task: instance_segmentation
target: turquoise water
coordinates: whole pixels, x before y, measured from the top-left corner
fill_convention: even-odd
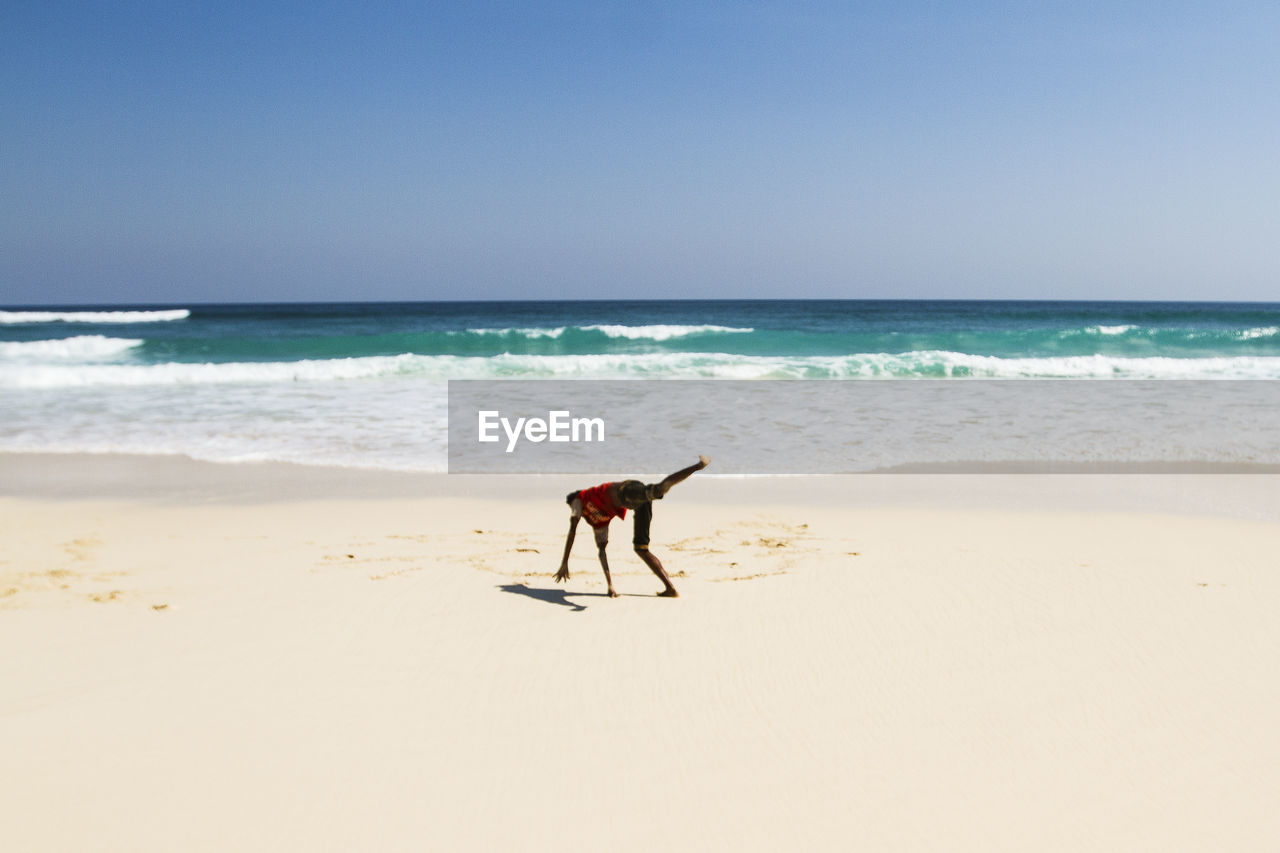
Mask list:
[[[0,308],[0,450],[181,453],[216,460],[281,459],[310,463],[439,470],[443,460],[446,379],[534,378],[655,379],[1280,379],[1280,304],[1199,303],[872,301],[771,301],[381,303]]]
[[[1181,379],[1230,371],[1235,378],[1256,377],[1277,366],[1257,359],[1280,358],[1280,304],[1188,303],[865,301],[690,301],[676,302],[372,303],[222,306],[129,310],[56,309],[0,311],[0,342],[9,363],[23,354],[24,344],[67,342],[66,363],[110,361],[130,365],[269,363],[406,356],[419,357],[398,369],[448,375],[452,359],[495,359],[488,368],[495,375],[582,372],[581,356],[646,356],[644,371],[671,376],[758,367],[762,375],[822,377],[989,375],[1059,376],[1082,370],[1063,359],[1097,359],[1093,371],[1145,375],[1155,369],[1133,360],[1158,358],[1183,359]],[[614,368],[625,374],[640,369],[619,364]],[[1015,360],[1014,366],[974,358]],[[484,374],[485,365],[471,365],[471,372]]]

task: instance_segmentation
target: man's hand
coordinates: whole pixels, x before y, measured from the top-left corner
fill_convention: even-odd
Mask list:
[[[570,575],[568,564],[565,561],[561,566],[555,576],[555,580],[557,583],[569,579]]]

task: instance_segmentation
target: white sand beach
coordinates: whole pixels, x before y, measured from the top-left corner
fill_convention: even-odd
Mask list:
[[[782,480],[693,477],[656,506],[652,546],[672,574],[680,599],[656,599],[659,583],[630,551],[630,523],[614,524],[610,554],[620,599],[609,600],[589,536],[579,536],[568,584],[553,583],[566,528],[565,491],[592,484],[561,477],[405,476],[283,466],[216,466],[168,458],[0,456],[0,721],[4,848],[23,851],[374,850],[539,850],[1266,851],[1280,838],[1280,736],[1274,720],[1279,701],[1280,476],[876,476]]]

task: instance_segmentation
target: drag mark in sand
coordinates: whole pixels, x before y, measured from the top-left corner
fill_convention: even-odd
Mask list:
[[[41,561],[45,565],[23,571],[14,571],[7,561],[0,567],[0,608],[9,609],[55,603],[64,604],[68,599],[103,603],[129,600],[131,591],[115,588],[119,579],[130,575],[124,571],[92,571],[88,569],[99,559],[99,552],[105,543],[95,534],[85,534],[52,546],[49,552]]]
[[[700,576],[713,582],[745,581],[785,575],[820,553],[817,539],[805,523],[795,524],[782,522],[763,516],[718,528],[708,534],[686,538],[671,544],[671,551],[696,558]]]
[[[324,545],[315,571],[361,571],[374,581],[386,581],[424,571],[452,571],[462,563],[477,571],[520,582],[536,578],[552,578],[557,567],[555,557],[564,545],[559,533],[469,528],[452,533],[430,534],[388,534],[379,538],[332,542]],[[829,542],[811,531],[808,524],[783,522],[761,515],[666,544],[655,544],[673,578],[693,578],[718,582],[754,580],[785,575],[824,553]],[[575,578],[581,578],[589,587],[597,582],[598,566],[594,549],[583,549],[571,556]],[[648,567],[628,553],[620,553],[610,561],[614,576],[649,576]]]
[[[513,577],[552,576],[555,568],[544,565],[550,542],[530,534],[473,529],[451,534],[389,534],[376,541],[363,540],[329,545],[320,558],[316,571],[356,569],[367,573],[371,581],[387,580],[430,569],[448,570],[463,562],[478,571]]]

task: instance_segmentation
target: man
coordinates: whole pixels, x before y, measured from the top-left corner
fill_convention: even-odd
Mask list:
[[[611,597],[619,596],[613,586],[606,554],[609,523],[615,517],[624,518],[628,509],[635,511],[633,545],[637,554],[663,583],[666,588],[657,595],[664,597],[679,597],[659,559],[649,551],[649,532],[652,515],[652,501],[663,498],[672,487],[709,464],[708,457],[700,456],[699,462],[670,475],[659,483],[647,485],[637,480],[605,483],[591,488],[570,493],[566,498],[571,510],[570,525],[561,565],[555,577],[557,582],[570,578],[568,561],[579,520],[585,517],[594,530],[599,559],[608,585],[607,594]]]

